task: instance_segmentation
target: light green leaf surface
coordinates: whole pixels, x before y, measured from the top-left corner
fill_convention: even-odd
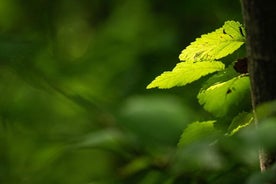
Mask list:
[[[189,62],[182,62],[177,64],[175,68],[171,71],[168,71],[163,73],[150,83],[147,87],[147,89],[152,88],[158,87],[159,88],[170,88],[176,86],[183,86],[189,83],[193,82],[206,75],[217,71],[223,70],[225,66],[222,62],[216,61],[206,61],[202,62],[195,63]]]
[[[220,71],[213,75],[208,78],[208,80],[206,80],[203,84],[202,89],[206,90],[208,88],[217,83],[225,82],[231,79],[240,75],[240,73],[237,73],[233,67],[232,63],[231,65],[230,65],[226,68],[224,70]]]
[[[194,62],[208,60],[214,60],[219,59],[228,55],[232,53],[236,50],[242,45],[244,44],[245,40],[245,35],[244,37],[245,32],[243,27],[239,22],[231,21],[226,21],[224,25],[220,28],[208,34],[205,34],[198,38],[187,47],[183,50],[179,57],[180,61],[190,61]]]
[[[215,121],[211,120],[212,121],[196,122],[192,123],[186,128],[184,130],[181,136],[180,140],[178,144],[179,147],[185,147],[185,146],[198,141],[209,139],[213,139],[216,134],[217,136],[218,130],[215,129],[214,126]]]
[[[235,117],[234,118],[231,123],[228,129],[230,135],[232,135],[239,131],[241,129],[247,126],[253,122],[253,114],[251,113],[246,112],[242,112],[240,113]]]
[[[244,99],[245,95],[249,95],[249,77],[247,76],[239,76],[225,82],[219,83],[216,84],[210,87],[205,90],[201,90],[197,97],[198,97],[199,103],[203,106],[205,110],[214,114],[215,116],[220,117],[225,115],[228,111],[230,109],[236,106]]]

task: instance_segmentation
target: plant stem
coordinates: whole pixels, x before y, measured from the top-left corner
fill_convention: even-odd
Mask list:
[[[271,101],[276,99],[276,85],[274,85],[276,80],[276,32],[273,27],[274,27],[276,16],[275,2],[272,0],[241,0],[243,15],[244,22],[247,35],[247,50],[249,62],[248,69],[250,75],[251,85],[252,106],[254,111],[257,106],[265,102]],[[264,171],[270,168],[276,161],[276,155],[274,150],[267,151],[265,148],[261,148],[259,153],[260,163],[261,170]],[[256,124],[258,124],[258,118],[256,114],[255,115]]]

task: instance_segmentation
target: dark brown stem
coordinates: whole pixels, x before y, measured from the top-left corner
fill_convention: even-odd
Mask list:
[[[271,101],[276,99],[276,31],[274,30],[274,26],[276,22],[276,14],[275,1],[271,0],[241,0],[243,15],[247,37],[247,50],[249,62],[248,68],[250,76],[251,84],[252,98],[252,102],[253,110],[255,110],[256,106],[265,102]],[[263,171],[269,168],[276,162],[275,157],[274,150],[267,151],[265,148],[261,148],[260,153],[260,162],[261,170]],[[256,117],[256,122],[258,125],[258,117]]]

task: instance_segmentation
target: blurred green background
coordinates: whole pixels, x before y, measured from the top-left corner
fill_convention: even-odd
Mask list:
[[[232,165],[220,167],[219,164],[209,164],[217,160],[216,150],[206,150],[210,157],[202,158],[205,170],[198,171],[193,162],[177,162],[177,143],[184,128],[192,121],[200,121],[210,117],[199,105],[196,98],[197,93],[201,86],[201,80],[183,88],[175,88],[168,90],[146,90],[145,88],[157,75],[166,70],[171,70],[178,61],[178,55],[188,44],[203,33],[207,33],[221,26],[227,20],[236,20],[242,22],[240,4],[238,0],[215,0],[211,1],[195,0],[70,0],[0,0],[0,184],[115,184],[119,183],[156,184],[187,183],[205,183],[226,173],[229,182],[243,177],[244,169],[237,176],[227,173],[227,170],[241,171]],[[206,177],[203,175],[214,171],[218,173]]]

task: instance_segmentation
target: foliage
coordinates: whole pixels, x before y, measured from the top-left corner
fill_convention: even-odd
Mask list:
[[[187,48],[183,50],[179,57],[180,60],[188,62],[210,61],[222,58],[232,53],[236,50],[242,45],[243,45],[245,41],[244,30],[243,26],[238,22],[232,21],[226,21],[224,25],[220,28],[211,33],[201,36],[201,38],[197,38],[196,41],[191,43]]]
[[[251,109],[250,106],[243,105],[250,101],[249,97],[250,85],[247,70],[243,66],[247,67],[246,59],[239,59],[229,64],[221,59],[239,49],[239,47],[245,43],[245,32],[243,27],[239,22],[231,21],[226,21],[222,27],[208,34],[204,35],[198,38],[182,51],[179,57],[182,62],[178,63],[172,71],[164,73],[154,79],[146,88],[169,88],[177,86],[183,86],[195,81],[211,73],[218,72],[212,75],[204,84],[197,96],[199,102],[205,110],[209,112],[218,119],[214,120],[199,122],[194,122],[188,125],[184,130],[178,143],[179,149],[183,150],[182,157],[187,153],[187,150],[193,150],[187,154],[195,154],[199,151],[195,149],[194,145],[205,143],[212,146],[207,146],[207,148],[201,148],[198,150],[209,150],[212,157],[206,157],[198,156],[193,159],[205,163],[203,167],[208,168],[205,164],[212,161],[218,164],[210,167],[220,167],[221,158],[212,144],[223,139],[224,135],[228,135],[232,136],[246,127],[254,120],[251,112],[245,112]],[[223,120],[227,127],[219,125]],[[225,68],[223,62],[229,66]],[[221,65],[221,68],[214,68]],[[198,164],[197,162],[192,164]],[[188,157],[187,155],[183,157]]]
[[[219,117],[227,115],[227,112],[236,107],[244,100],[244,96],[249,94],[249,77],[239,76],[224,82],[218,82],[206,89],[199,92],[198,97],[199,102],[207,111],[212,113],[216,116]]]
[[[244,101],[231,109],[222,117],[216,117],[204,110],[196,101],[197,93],[200,89],[205,90],[218,82],[222,83],[240,76],[229,63],[242,54],[242,48],[227,57],[212,61],[205,61],[217,67],[216,71],[207,74],[183,88],[174,88],[170,90],[145,90],[145,84],[152,79],[154,73],[161,71],[165,68],[172,68],[179,52],[191,39],[220,25],[230,17],[241,21],[240,2],[229,0],[199,1],[122,0],[118,1],[98,0],[67,0],[45,1],[0,0],[0,180],[0,184],[47,184],[51,183],[72,184],[84,183],[89,184],[166,184],[199,183],[243,183],[262,179],[258,172],[257,147],[259,133],[261,141],[266,141],[269,136],[273,138],[273,133],[265,134],[266,130],[272,127],[264,127],[262,132],[257,132],[249,126],[237,132],[233,131],[246,124],[249,117],[248,111],[241,111]],[[177,144],[185,127],[194,128],[191,122],[204,123],[208,119],[215,121],[203,135],[178,148]],[[218,130],[223,123],[231,125],[208,136],[212,129]],[[235,116],[242,124],[235,121]]]
[[[201,140],[204,139],[208,139],[208,137],[212,136],[215,130],[214,126],[214,122],[216,121],[206,121],[204,122],[195,122],[191,124],[186,128],[185,129],[180,140],[178,144],[181,147],[191,144],[195,141]],[[213,142],[215,140],[214,138]]]
[[[161,75],[155,79],[152,83],[147,86],[148,89],[151,88],[157,87],[162,88],[170,88],[176,86],[182,86],[195,81],[204,76],[214,72],[219,71],[224,69],[224,64],[220,62],[216,62],[204,61],[206,62],[202,62],[194,63],[184,62],[177,64],[175,68],[170,72],[166,72]]]
[[[211,77],[200,91],[197,97],[199,102],[203,106],[205,110],[211,113],[216,117],[220,117],[229,116],[229,111],[238,107],[241,102],[245,100],[245,97],[249,95],[249,78],[247,74],[238,74],[238,71],[233,71],[228,66],[225,70],[224,64],[220,61],[215,60],[220,59],[232,53],[240,47],[245,41],[245,34],[243,26],[239,22],[231,21],[226,21],[222,27],[209,34],[203,35],[183,50],[179,57],[184,62],[180,62],[171,72],[165,72],[156,78],[153,82],[149,84],[147,88],[151,88],[155,87],[162,88],[170,88],[176,86],[183,86],[196,80],[208,74],[220,71],[220,73]],[[237,131],[239,129],[250,123],[244,123],[241,118],[235,118],[234,123],[232,123],[230,129]],[[185,131],[183,133],[182,137],[187,136],[192,136]],[[231,67],[233,67],[236,62],[234,61]],[[183,138],[179,141],[182,142]],[[206,122],[201,124],[206,124]]]

